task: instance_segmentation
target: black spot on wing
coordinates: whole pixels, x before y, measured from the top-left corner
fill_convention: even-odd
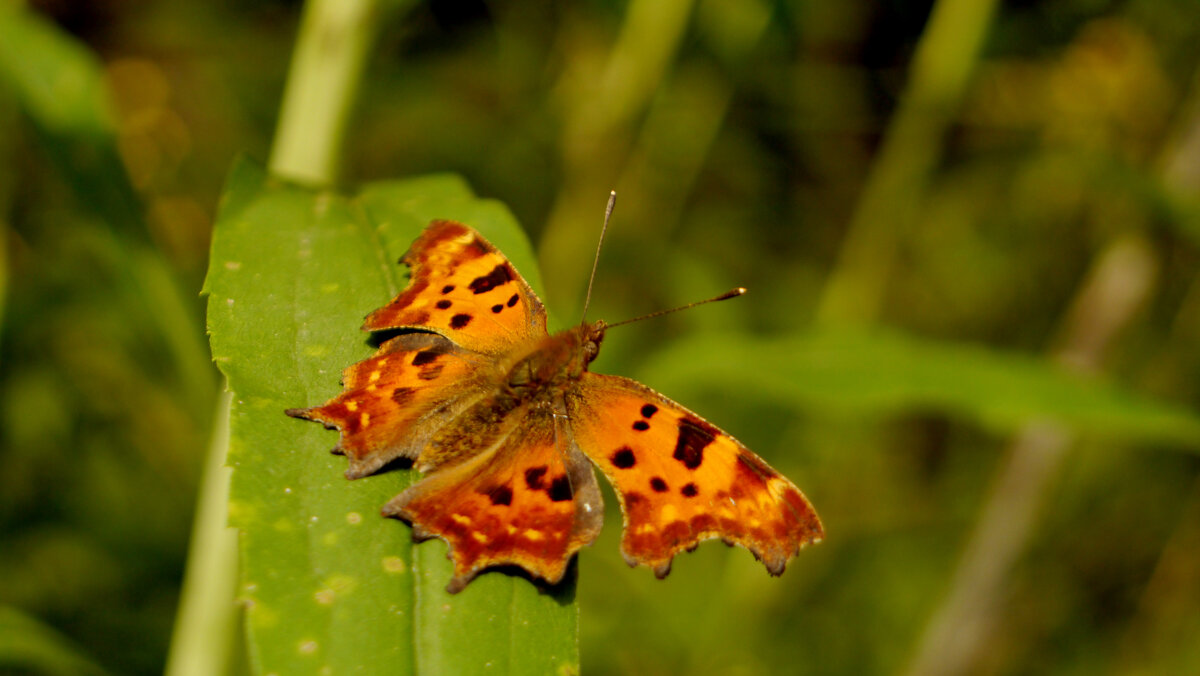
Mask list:
[[[504,304],[496,304],[491,307],[491,311],[495,314],[499,314],[504,308]]]
[[[628,469],[633,467],[636,463],[636,459],[632,449],[626,446],[619,449],[613,453],[610,459],[614,466],[620,469]]]
[[[665,492],[668,490],[668,486],[664,480],[660,477],[653,477],[650,482],[651,489],[659,493]]]
[[[507,263],[500,263],[492,271],[485,275],[476,278],[468,285],[475,295],[487,292],[499,286],[506,284],[513,279],[512,273]]]
[[[449,293],[455,289],[455,285],[447,285],[442,288],[441,292],[443,295]]]
[[[633,423],[632,428],[637,431],[645,431],[649,429],[649,424],[644,420],[638,420]]]
[[[502,505],[506,506],[511,505],[513,494],[511,487],[507,485],[497,485],[482,491],[490,500],[493,505]]]
[[[441,299],[436,304],[437,309],[447,309],[451,307],[452,303],[451,301],[445,299]]]
[[[434,350],[424,350],[417,353],[413,358],[411,362],[412,366],[422,366],[436,360],[441,353]]]
[[[510,308],[515,306],[519,300],[519,294],[513,294],[508,300],[506,304]]]
[[[650,404],[644,404],[641,409],[641,415],[646,418],[651,418],[658,410],[657,406]]]
[[[531,490],[540,490],[543,485],[543,479],[548,469],[546,465],[527,469],[524,474],[527,487]]]
[[[566,501],[571,499],[573,494],[571,487],[566,475],[560,475],[553,480],[547,490],[547,494],[551,501],[556,502]]]
[[[426,366],[420,369],[417,378],[424,380],[432,380],[439,377],[444,368],[444,364],[435,363]]]
[[[490,249],[477,237],[471,239],[471,241],[469,245],[471,252],[475,254],[473,257],[481,256],[490,253]]]
[[[456,314],[451,318],[450,325],[452,329],[461,329],[468,325],[472,318],[472,316],[468,314]]]
[[[681,494],[686,497],[695,497],[698,493],[698,489],[694,483],[688,483],[680,489]]]
[[[696,469],[702,464],[705,447],[710,444],[719,432],[714,428],[700,420],[685,417],[680,419],[678,425],[679,431],[673,457],[681,462],[689,469]]]

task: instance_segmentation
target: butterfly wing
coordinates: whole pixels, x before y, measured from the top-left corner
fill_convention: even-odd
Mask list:
[[[822,539],[823,527],[813,507],[793,484],[736,440],[673,401],[630,379],[585,372],[575,395],[567,399],[567,413],[577,443],[614,485],[624,513],[623,555],[630,565],[645,564],[661,578],[669,572],[672,559],[680,550],[689,550],[705,539],[718,538],[747,547],[775,576],[782,573],[788,560],[802,547]]]
[[[449,544],[455,572],[447,590],[454,593],[463,589],[478,572],[492,566],[515,565],[552,584],[561,581],[572,554],[595,539],[603,519],[603,502],[589,461],[570,440],[560,421],[549,409],[525,406],[512,411],[491,429],[499,431],[495,436],[476,437],[479,445],[433,469],[427,476],[389,502],[382,513],[410,522],[418,538],[440,537]],[[469,430],[455,430],[456,426],[469,426],[477,411],[470,411],[439,435],[440,441],[459,445]],[[504,409],[504,405],[487,399],[475,407],[485,416]]]
[[[371,313],[364,322],[363,329],[373,331],[402,328],[410,328],[436,332],[468,351],[498,355],[508,352],[518,345],[546,336],[546,312],[540,300],[503,254],[470,227],[456,222],[440,220],[431,223],[400,260],[411,267],[410,284],[387,305]]]
[[[411,333],[398,336],[384,343],[373,356],[346,369],[343,374],[344,392],[320,407],[287,410],[289,416],[317,421],[342,431],[336,451],[349,459],[348,478],[359,478],[370,474],[397,457],[417,459],[427,443],[442,425],[468,408],[485,394],[486,371],[480,367],[481,356],[465,352],[440,335],[429,333]]]

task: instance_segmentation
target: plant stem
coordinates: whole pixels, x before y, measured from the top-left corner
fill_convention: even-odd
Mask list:
[[[233,601],[236,590],[237,566],[237,533],[227,525],[227,504],[229,495],[231,470],[226,464],[226,453],[228,448],[231,393],[225,391],[218,400],[213,432],[204,466],[178,615],[173,634],[165,672],[167,676],[200,676],[228,673],[237,623],[237,612]]]
[[[939,0],[933,9],[913,59],[908,86],[889,125],[848,228],[837,265],[825,287],[818,311],[820,321],[840,323],[865,323],[873,320],[882,304],[897,246],[916,218],[928,178],[940,159],[944,134],[958,108],[994,14],[996,0]]]
[[[1045,498],[1074,441],[1074,435],[1058,424],[1046,422],[1028,424],[1013,440],[979,522],[970,537],[950,585],[950,592],[930,620],[908,674],[946,676],[971,673],[978,653],[994,630],[1005,583],[1031,536]],[[1142,240],[1127,237],[1114,242],[1100,255],[1089,277],[1078,292],[1060,330],[1060,346],[1052,352],[1054,360],[1064,367],[1088,374],[1099,370],[1106,348],[1132,318],[1150,295],[1158,268],[1153,254]]]
[[[282,103],[278,125],[269,163],[271,173],[300,182],[328,186],[336,182],[347,123],[369,52],[382,20],[381,0],[311,0],[305,6]]]
[[[579,224],[595,222],[603,215],[604,202],[627,161],[633,121],[642,114],[670,71],[694,10],[695,0],[634,0],[627,8],[621,30],[601,72],[580,73],[581,68],[568,69],[563,79],[568,101],[562,136],[563,166],[560,188],[541,238],[539,264],[547,289],[583,290],[591,247],[577,245],[582,235],[590,239],[595,232]],[[551,305],[563,310],[581,307],[580,291],[569,291],[566,298],[550,296]],[[576,317],[575,310],[564,316]]]

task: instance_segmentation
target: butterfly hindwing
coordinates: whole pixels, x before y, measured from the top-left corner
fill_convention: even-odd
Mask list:
[[[526,407],[509,413],[510,418],[499,424],[506,436],[481,442],[485,445],[429,472],[422,480],[391,500],[382,512],[409,522],[418,538],[440,537],[448,543],[456,572],[447,590],[459,592],[481,569],[511,564],[553,584],[561,580],[572,554],[595,539],[602,524],[603,502],[589,461],[560,429],[561,425],[548,410]],[[477,406],[495,409],[494,402],[484,401]]]
[[[668,573],[673,555],[715,537],[748,548],[774,575],[781,574],[788,560],[802,547],[820,540],[824,530],[812,506],[795,486],[740,443],[690,411],[637,382],[616,376],[584,373],[576,395],[567,399],[568,416],[576,441],[613,484],[621,502],[625,525],[621,551],[630,565],[645,564],[662,577]]]
[[[451,221],[433,221],[400,260],[411,268],[411,282],[395,299],[366,318],[362,329],[374,331],[402,328],[412,328],[437,332],[465,350],[497,355],[529,341],[546,336],[546,312],[540,300],[503,254],[470,227]]]

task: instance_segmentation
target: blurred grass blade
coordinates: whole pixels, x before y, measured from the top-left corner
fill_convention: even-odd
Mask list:
[[[927,184],[941,158],[945,144],[944,139],[970,82],[994,16],[998,0],[938,0],[933,7],[910,66],[909,82],[888,125],[845,236],[837,265],[827,282],[817,316],[825,323],[868,324],[876,315],[884,298],[899,243],[914,225]]]
[[[71,187],[80,204],[95,213],[112,230],[114,243],[123,249],[126,259],[118,277],[140,301],[144,318],[129,318],[131,324],[151,326],[170,351],[174,368],[182,384],[179,389],[190,397],[191,410],[208,410],[214,382],[200,328],[193,287],[185,290],[153,245],[143,216],[142,207],[117,151],[117,132],[101,62],[86,46],[34,11],[21,8],[19,3],[0,3],[0,86],[7,86],[41,138],[41,145],[55,165],[61,178]]]
[[[246,604],[249,657],[256,673],[476,673],[546,673],[578,671],[573,584],[550,595],[526,580],[497,573],[482,576],[456,597],[443,592],[452,572],[440,540],[414,547],[408,527],[378,516],[383,503],[414,481],[409,471],[394,471],[352,482],[343,479],[345,460],[329,454],[337,433],[283,415],[284,408],[317,405],[340,391],[340,370],[373,352],[358,328],[365,313],[387,302],[405,284],[404,268],[395,262],[429,220],[440,216],[469,222],[504,251],[535,287],[540,287],[531,248],[504,207],[474,198],[459,178],[444,176],[375,184],[352,197],[294,187],[269,179],[256,167],[242,161],[231,172],[216,229],[208,279],[209,325],[213,354],[233,393],[229,460],[234,468],[230,507],[231,523],[240,530],[242,597]]]
[[[35,12],[21,8],[20,3],[0,2],[0,83],[8,86],[42,138],[42,144],[82,202],[92,207],[112,226],[141,242],[149,242],[138,198],[128,180],[116,148],[116,127],[101,64],[87,47]]]
[[[925,340],[895,332],[822,329],[785,339],[763,340],[747,337],[701,337],[685,341],[655,357],[641,375],[645,381],[668,392],[693,386],[728,388],[792,405],[877,414],[911,411],[936,411],[972,418],[992,428],[1011,431],[1028,422],[1048,419],[1063,423],[1083,433],[1180,444],[1200,450],[1200,418],[1192,411],[1139,396],[1102,380],[1074,375],[1041,359],[969,345]]]
[[[107,673],[92,661],[84,656],[55,630],[14,608],[0,605],[0,672],[18,674],[42,674],[48,676],[99,676]]]

